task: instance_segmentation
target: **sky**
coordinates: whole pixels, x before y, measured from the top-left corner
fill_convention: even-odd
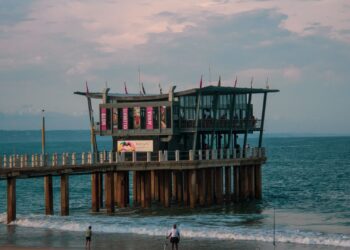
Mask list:
[[[124,80],[130,92],[139,93],[138,70],[140,66],[141,79],[148,93],[158,93],[158,83],[165,91],[175,84],[179,90],[198,86],[201,74],[205,85],[216,84],[220,74],[224,86],[232,86],[237,75],[239,87],[250,87],[250,78],[254,77],[253,87],[265,88],[267,77],[270,88],[279,89],[279,93],[270,94],[268,98],[265,128],[269,133],[301,133],[350,134],[350,83],[350,2],[346,0],[235,0],[172,1],[138,0],[133,1],[91,0],[26,0],[0,0],[0,129],[40,129],[40,111],[45,108],[48,129],[88,129],[87,99],[72,94],[75,90],[85,90],[85,80],[89,85],[90,91],[101,91],[106,85],[114,92],[124,92]],[[260,110],[258,101],[255,108]]]

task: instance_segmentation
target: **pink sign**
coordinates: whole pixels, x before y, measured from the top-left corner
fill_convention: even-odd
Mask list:
[[[107,116],[106,108],[101,108],[101,116],[100,127],[101,131],[106,131],[107,129],[107,122],[106,117],[107,119],[106,115]]]
[[[147,107],[146,110],[146,129],[153,129],[153,107]]]
[[[127,130],[128,128],[128,108],[123,108],[123,115],[122,119],[123,117],[122,121],[123,123],[122,122],[123,126],[123,130]]]

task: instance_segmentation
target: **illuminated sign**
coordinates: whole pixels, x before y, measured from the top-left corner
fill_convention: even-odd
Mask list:
[[[119,140],[121,141],[117,141],[117,151],[120,152],[153,152],[153,141],[151,140]]]

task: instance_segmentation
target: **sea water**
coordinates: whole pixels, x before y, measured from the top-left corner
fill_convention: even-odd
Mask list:
[[[64,217],[59,216],[60,195],[59,178],[53,177],[54,203],[55,216],[44,216],[43,178],[23,179],[17,181],[17,219],[13,224],[21,228],[30,228],[38,230],[53,229],[51,230],[83,232],[89,225],[93,225],[94,232],[109,233],[125,233],[160,236],[164,236],[173,222],[179,225],[183,237],[192,238],[250,240],[269,242],[285,242],[334,247],[350,247],[350,137],[280,137],[268,136],[263,140],[267,151],[268,161],[263,167],[263,200],[259,201],[206,208],[191,209],[175,206],[169,209],[159,207],[147,210],[130,208],[117,209],[115,216],[108,216],[103,213],[91,214],[91,187],[89,175],[77,176],[70,176],[70,216]],[[41,153],[41,131],[0,131],[0,155]],[[87,152],[90,148],[88,131],[48,131],[46,139],[46,149],[47,153],[78,152]],[[6,181],[0,181],[0,231],[5,233],[6,213]],[[98,140],[99,150],[110,150],[112,144],[109,137]],[[6,238],[0,238],[0,243],[6,244]],[[252,139],[249,143],[254,147],[256,140]]]

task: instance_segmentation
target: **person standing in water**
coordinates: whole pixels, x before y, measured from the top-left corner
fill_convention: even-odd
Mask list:
[[[91,226],[89,226],[88,229],[87,229],[85,234],[86,238],[86,243],[85,247],[89,249],[90,249],[91,242],[91,238],[92,234]]]
[[[176,248],[176,250],[178,250],[178,244],[180,240],[180,233],[178,229],[177,228],[176,224],[174,224],[172,229],[167,237],[168,238],[170,238],[170,241],[172,245],[172,250],[174,250],[174,244]]]

